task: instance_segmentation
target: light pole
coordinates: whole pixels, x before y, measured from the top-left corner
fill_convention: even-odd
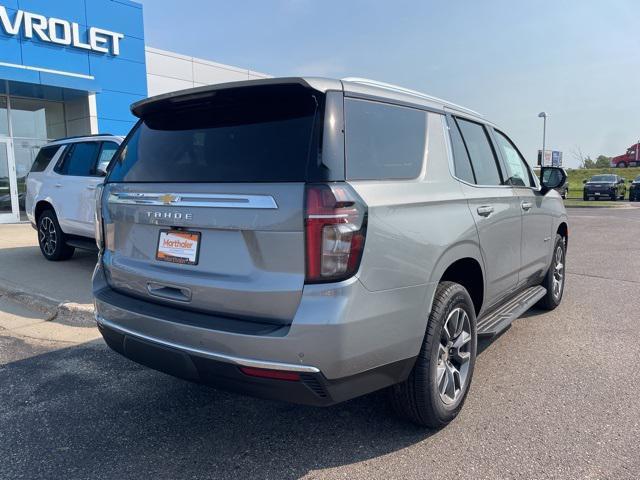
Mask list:
[[[544,166],[545,151],[546,145],[546,125],[547,117],[548,117],[547,113],[543,111],[538,114],[538,118],[543,118],[543,133],[542,150],[540,164],[541,167]]]

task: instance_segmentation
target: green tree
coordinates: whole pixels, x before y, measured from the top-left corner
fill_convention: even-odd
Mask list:
[[[595,168],[606,168],[610,167],[611,157],[608,157],[603,155],[599,155],[596,160],[595,163]]]
[[[587,169],[596,168],[596,161],[595,161],[589,157],[591,156],[586,156],[583,161],[583,167]]]

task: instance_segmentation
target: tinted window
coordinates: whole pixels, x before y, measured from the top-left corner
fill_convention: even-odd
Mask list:
[[[79,176],[91,176],[95,174],[95,168],[98,152],[100,148],[100,142],[81,142],[72,144],[68,148],[61,165],[56,167],[56,172],[62,175]]]
[[[111,165],[108,181],[113,182],[273,182],[304,181],[308,178],[308,169],[319,164],[316,128],[319,97],[302,87],[281,86],[242,88],[217,91],[211,97],[159,105],[154,112],[149,112],[135,128],[121,152]]]
[[[536,187],[525,161],[512,143],[505,135],[498,131],[495,131],[496,139],[503,156],[508,171],[507,174],[508,177],[507,182],[512,185],[519,186]]]
[[[450,133],[453,150],[455,174],[457,178],[464,180],[470,183],[475,183],[475,179],[468,153],[463,141],[457,124],[454,121],[450,129]]]
[[[54,157],[60,146],[50,146],[41,148],[36,157],[30,171],[33,172],[41,172],[45,170],[49,164],[52,158]]]
[[[407,179],[416,178],[420,173],[424,159],[427,118],[427,113],[421,110],[356,99],[345,99],[346,154],[347,178],[356,180],[379,179]]]
[[[595,182],[615,182],[616,180],[616,176],[614,175],[596,175],[592,177],[591,177],[590,181]]]
[[[101,151],[98,160],[97,164],[96,171],[106,171],[106,169],[118,148],[119,148],[119,145],[113,142],[103,142]]]
[[[502,183],[493,149],[491,146],[485,127],[477,123],[461,119],[456,119],[459,126],[472,163],[476,179],[476,183],[480,185],[501,185]]]

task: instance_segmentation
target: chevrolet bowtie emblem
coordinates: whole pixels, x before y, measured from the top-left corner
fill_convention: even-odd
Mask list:
[[[159,197],[158,197],[161,202],[166,205],[168,205],[174,202],[179,200],[179,197],[176,196],[171,194],[165,194]]]

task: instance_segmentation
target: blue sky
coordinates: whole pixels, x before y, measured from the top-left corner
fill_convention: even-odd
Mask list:
[[[384,1],[344,0],[225,0],[144,0],[146,40],[148,45],[279,76],[304,74],[336,77],[361,76],[398,84],[447,99],[476,110],[505,129],[531,162],[541,144],[542,122],[536,115],[543,109],[549,113],[547,145],[563,151],[565,164],[575,164],[572,153],[580,148],[585,155],[618,155],[640,137],[640,0],[563,0],[520,1],[494,0]]]

